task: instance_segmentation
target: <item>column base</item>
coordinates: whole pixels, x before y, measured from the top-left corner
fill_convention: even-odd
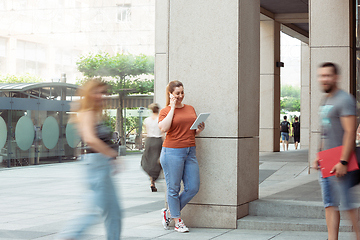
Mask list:
[[[233,229],[237,229],[237,220],[247,215],[249,211],[249,204],[247,203],[242,205],[234,206],[205,205],[195,204],[190,203],[185,206],[181,213],[182,217],[187,227],[212,228]]]

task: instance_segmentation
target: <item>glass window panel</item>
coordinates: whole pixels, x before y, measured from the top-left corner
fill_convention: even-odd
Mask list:
[[[68,123],[66,127],[66,139],[68,144],[71,148],[75,148],[80,142],[80,137],[77,132],[76,126],[74,124]]]
[[[72,65],[72,58],[71,54],[67,53],[64,53],[63,57],[63,61],[62,64],[67,65]]]
[[[27,42],[26,41],[25,48],[25,59],[28,60],[36,61],[36,45],[35,43]]]
[[[7,43],[7,39],[4,38],[0,38],[0,56],[6,57],[6,51]]]
[[[21,59],[17,59],[16,64],[16,72],[17,74],[21,74],[26,72],[25,68],[26,64],[26,61]]]
[[[47,149],[52,149],[57,145],[59,137],[59,126],[57,121],[54,117],[50,116],[45,119],[45,120],[42,127],[42,137],[43,143]]]
[[[117,19],[118,22],[127,22],[131,21],[131,5],[129,4],[123,4],[125,5],[120,5],[118,6]]]
[[[17,43],[17,48],[16,46],[17,54],[17,58],[20,59],[25,59],[25,42],[23,41],[18,40]]]
[[[36,56],[37,54],[37,61],[42,62],[46,62],[47,58],[46,60],[46,50],[44,46],[42,45],[38,45],[37,51]]]
[[[15,136],[16,142],[18,146],[21,150],[28,150],[31,146],[34,140],[35,133],[34,130],[34,126],[32,120],[27,116],[22,116],[18,121],[16,125],[15,132]]]
[[[3,148],[6,142],[7,138],[7,126],[4,119],[1,116],[0,118],[0,151]]]

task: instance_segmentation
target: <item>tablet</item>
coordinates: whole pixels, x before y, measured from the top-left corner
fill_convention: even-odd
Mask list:
[[[208,117],[209,117],[210,113],[200,113],[200,114],[195,121],[191,127],[190,130],[194,130],[198,129],[198,125],[203,122],[205,122]]]

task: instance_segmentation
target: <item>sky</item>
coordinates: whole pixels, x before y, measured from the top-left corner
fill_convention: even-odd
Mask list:
[[[300,86],[301,80],[301,41],[295,38],[293,38],[281,32],[281,39],[280,37],[281,44],[280,55],[281,62],[284,62],[284,66],[281,70],[281,85],[285,85]]]

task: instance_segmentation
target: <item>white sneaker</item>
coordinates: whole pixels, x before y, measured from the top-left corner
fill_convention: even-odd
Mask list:
[[[189,232],[189,230],[185,225],[182,220],[183,219],[179,219],[179,222],[175,224],[175,231],[182,233]]]
[[[168,230],[169,229],[169,225],[171,221],[171,216],[170,218],[169,210],[165,208],[164,207],[161,211],[162,219],[162,224],[165,230]]]

